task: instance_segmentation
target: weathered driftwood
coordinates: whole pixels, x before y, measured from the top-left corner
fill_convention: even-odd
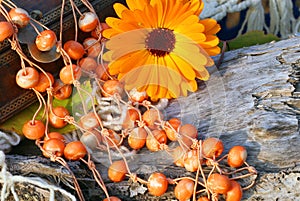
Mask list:
[[[214,67],[211,68],[212,75],[209,81],[204,83],[199,83],[200,87],[199,91],[188,96],[171,102],[164,114],[168,117],[180,117],[184,123],[192,123],[198,127],[200,140],[210,136],[218,137],[224,141],[226,152],[234,145],[243,145],[247,147],[248,153],[247,162],[257,168],[259,175],[255,186],[244,193],[243,200],[299,200],[300,170],[300,138],[299,131],[300,97],[300,86],[299,82],[300,72],[300,38],[292,38],[287,40],[227,52],[221,65],[218,70]],[[57,179],[70,179],[69,173],[58,165],[40,157],[26,157],[7,155],[7,161],[10,171],[15,174],[38,175],[45,178],[54,183],[59,183]],[[136,155],[130,160],[132,171],[146,177],[155,170],[161,171],[172,177],[177,177],[187,173],[183,169],[174,167],[169,157],[161,152],[149,154],[142,149],[142,154]],[[132,184],[126,181],[119,183],[110,183],[106,176],[107,164],[97,164],[97,168],[101,173],[111,194],[117,195],[125,200],[174,200],[171,190],[160,198],[151,197],[146,193],[130,198],[130,189],[135,188]],[[73,162],[69,165],[78,178],[88,200],[99,200],[103,193],[92,178],[91,172],[82,164],[78,162]],[[59,184],[71,191],[68,187],[63,184],[68,182],[62,180]]]
[[[245,200],[300,200],[299,190],[300,178],[300,146],[299,124],[300,100],[299,76],[300,68],[300,38],[292,38],[280,42],[240,49],[235,51],[227,52],[223,62],[219,69],[215,71],[203,89],[187,98],[178,102],[182,110],[179,115],[184,116],[187,121],[193,118],[200,131],[200,136],[217,136],[223,140],[228,148],[238,144],[246,146],[249,154],[248,162],[257,168],[260,176],[255,187],[244,193]],[[170,114],[176,107],[174,102],[174,107],[170,106]]]

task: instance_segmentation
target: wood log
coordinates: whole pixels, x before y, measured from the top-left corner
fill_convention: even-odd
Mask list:
[[[259,200],[294,201],[299,200],[300,168],[300,137],[299,133],[300,95],[300,85],[299,81],[300,69],[300,38],[295,37],[283,41],[254,46],[226,52],[222,63],[218,70],[215,66],[210,68],[211,78],[206,82],[199,83],[199,90],[186,97],[171,101],[164,114],[167,118],[178,117],[185,123],[191,123],[198,127],[199,139],[204,139],[208,137],[219,137],[224,143],[226,153],[233,145],[242,145],[246,147],[248,152],[247,162],[256,168],[259,173],[256,183],[252,188],[244,192],[243,200]],[[6,156],[9,171],[14,174],[27,175],[37,175],[74,193],[76,193],[62,182],[58,182],[57,178],[71,179],[69,173],[59,165],[41,157],[19,156],[14,152]],[[174,166],[169,156],[164,152],[151,153],[143,149],[139,154],[134,154],[128,158],[131,170],[145,178],[154,171],[161,171],[171,178],[192,175],[183,169]],[[167,193],[160,197],[152,197],[142,188],[131,182],[125,181],[118,183],[111,183],[107,178],[107,165],[104,160],[96,166],[102,176],[111,195],[116,195],[125,200],[174,200],[171,186]],[[91,173],[85,165],[79,162],[69,162],[70,166],[80,183],[87,200],[101,200],[104,196],[102,190],[98,187]],[[132,194],[139,192],[134,188],[139,188],[140,194],[133,196]],[[220,57],[215,57],[216,62]]]
[[[247,147],[248,153],[248,162],[259,170],[259,178],[255,187],[244,193],[244,200],[299,200],[299,194],[296,186],[300,184],[299,166],[300,162],[300,152],[299,118],[300,104],[299,97],[300,43],[300,37],[278,42],[231,51],[226,53],[220,69],[213,69],[213,73],[209,81],[205,83],[203,89],[187,98],[183,98],[169,107],[169,114],[182,116],[188,121],[194,118],[194,123],[199,129],[201,137],[216,136],[223,140],[228,148],[237,145],[243,145]],[[179,113],[173,113],[179,105],[181,109]]]

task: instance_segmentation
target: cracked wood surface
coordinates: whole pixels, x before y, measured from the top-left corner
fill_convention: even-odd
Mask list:
[[[180,100],[169,107],[169,113],[176,116],[183,116],[186,121],[194,118],[194,123],[199,129],[200,136],[204,138],[208,136],[220,137],[224,142],[227,148],[237,145],[243,145],[247,147],[248,153],[248,162],[257,168],[260,176],[255,187],[244,193],[244,200],[300,200],[299,190],[300,180],[299,168],[300,164],[300,137],[299,133],[300,91],[300,38],[293,38],[283,41],[231,51],[226,53],[222,64],[218,70],[214,69],[210,80],[204,84],[203,89],[187,98]],[[182,108],[180,112],[174,112],[178,105]]]
[[[184,123],[191,123],[198,127],[199,138],[203,139],[209,136],[217,137],[223,140],[226,153],[233,145],[243,145],[247,148],[248,154],[247,162],[258,170],[259,174],[256,184],[253,188],[244,192],[243,200],[295,201],[300,200],[299,188],[300,182],[300,141],[299,128],[300,106],[300,38],[292,38],[283,41],[226,52],[222,64],[218,70],[214,67],[209,68],[212,74],[209,81],[199,83],[199,90],[187,97],[172,101],[165,111],[166,117],[180,117]],[[68,178],[68,174],[62,170],[60,166],[38,157],[24,159],[24,157],[15,157],[8,155],[7,161],[11,171],[20,174],[35,174],[63,178]],[[133,171],[143,175],[148,175],[155,170],[164,172],[167,176],[176,177],[187,174],[184,170],[174,167],[168,156],[160,152],[151,154],[145,153],[131,159],[131,167]],[[126,181],[116,184],[108,182],[106,174],[106,165],[96,164],[103,177],[112,195],[118,195],[125,200],[174,200],[172,191],[158,198],[151,197],[147,193],[130,198],[130,189],[134,186]],[[78,162],[73,162],[71,167],[83,185],[84,192],[88,194],[88,200],[99,200],[99,194],[102,194],[91,177],[91,173]],[[45,164],[38,168],[32,169],[22,167],[40,163]],[[52,178],[52,182],[58,181]]]

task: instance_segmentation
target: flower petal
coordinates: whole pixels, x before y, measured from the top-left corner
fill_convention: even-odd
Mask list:
[[[180,85],[180,83],[182,79],[182,75],[181,75],[179,70],[173,60],[169,57],[165,57],[164,60],[166,68],[167,67],[166,71],[168,76],[167,75],[166,79],[168,83],[167,86],[170,88],[174,87],[171,85],[176,85],[176,86]]]
[[[181,11],[185,11],[180,14],[180,16],[177,12],[176,18],[175,16],[173,20],[171,19],[170,18],[170,23],[169,23],[167,28],[172,29],[170,30],[174,30],[178,25],[179,24],[181,23],[188,17],[192,14],[192,11],[186,10],[181,9]]]
[[[188,82],[190,89],[189,87],[189,91],[194,92],[197,90],[198,86],[196,80],[191,80]]]
[[[212,35],[207,35],[206,38],[206,40],[198,43],[204,48],[207,48],[217,46],[219,44],[219,40],[217,36]]]
[[[208,48],[204,48],[207,53],[212,56],[218,55],[221,51],[220,47],[216,46],[214,47]],[[211,64],[207,64],[207,66],[210,66],[214,64],[212,62]]]
[[[121,32],[119,32],[114,29],[111,28],[103,30],[102,34],[104,35],[102,36],[108,39],[115,35],[119,34]]]
[[[149,31],[148,29],[138,29],[126,32],[125,32],[112,37],[109,41],[106,42],[106,48],[114,51],[113,52],[111,59],[115,60],[125,55],[136,51],[145,49],[145,40],[146,36]],[[119,48],[114,48],[114,47],[118,47]]]
[[[193,23],[195,24],[191,24],[187,26],[188,25],[181,26],[183,25],[178,25],[175,29],[175,31],[181,33],[181,34],[192,33],[203,33],[205,29],[205,26],[203,24],[199,23]]]
[[[140,68],[144,65],[145,65],[149,57],[149,55],[147,51],[145,50],[141,50],[143,51],[137,51],[127,55],[130,55],[126,57],[125,56],[126,60],[124,59],[122,64],[119,67],[119,72],[122,73],[132,73],[131,71],[135,69],[136,68]],[[145,75],[147,75],[146,73]],[[143,76],[144,78],[144,75]]]
[[[122,22],[123,21],[117,18],[111,17],[107,17],[105,21],[110,28],[111,26],[111,29],[115,29],[114,30],[121,33],[122,31],[123,30],[119,29],[119,26]]]
[[[132,10],[138,9],[143,10],[146,5],[149,4],[150,0],[126,0],[126,3],[131,11]]]
[[[175,54],[186,61],[187,62],[196,70],[198,70],[199,67],[204,66],[207,64],[209,57],[205,51],[197,44],[180,42],[176,42],[175,49],[174,47],[173,53]]]
[[[167,93],[168,93],[168,89],[164,87],[159,87],[158,90],[156,97],[159,99],[159,98],[163,98],[166,97]]]
[[[204,80],[204,81],[208,80],[210,76],[208,71],[204,68],[202,68],[201,71],[196,72],[197,78],[201,79],[199,80]]]
[[[213,19],[209,18],[210,19],[204,19],[199,21],[199,23],[203,24],[205,27],[205,33],[211,35],[211,34],[215,34],[220,30],[220,26],[221,25],[217,24],[217,21]]]
[[[128,8],[122,4],[120,3],[115,3],[113,6],[114,9],[116,13],[119,18],[122,18],[122,13],[124,10],[128,10]]]
[[[163,23],[164,9],[161,1],[154,1],[156,2],[153,6],[156,12],[157,18],[157,25],[159,28],[164,26],[161,24]]]
[[[181,2],[177,0],[171,0],[166,4],[165,5],[166,9],[165,10],[166,13],[165,14],[164,22],[163,24],[164,28],[168,28],[172,30],[173,30],[177,27],[175,26],[180,24],[180,23],[184,18],[185,17],[181,18],[182,15],[189,16],[186,9],[184,9]],[[191,11],[190,14],[192,13]]]
[[[143,58],[143,60],[139,63],[142,63],[142,65],[136,64],[135,66],[137,67],[131,69],[125,73],[122,73],[120,77],[119,77],[125,84],[125,88],[129,90],[135,87],[140,90],[142,86],[143,87],[146,86],[150,83],[149,73],[153,70],[155,66],[154,58],[155,57],[147,55],[149,56]],[[133,61],[135,60],[130,60]]]
[[[184,43],[187,44],[196,45],[198,42],[195,40],[200,40],[201,42],[205,42],[206,38],[206,36],[202,33],[193,33],[183,34],[179,32],[176,32],[174,31],[175,36],[176,40],[176,45],[179,45]],[[193,38],[194,37],[196,38]]]
[[[186,79],[190,80],[194,80],[196,75],[194,71],[192,66],[184,60],[176,55],[174,54],[170,54],[170,57],[173,61],[177,67],[178,69],[184,77]]]
[[[153,6],[151,5],[147,5],[149,6],[146,6],[144,11],[145,13],[145,17],[147,17],[148,21],[152,23],[149,23],[152,25],[151,28],[158,28],[158,17],[157,12]]]
[[[180,88],[181,82],[185,81],[185,78],[181,75],[179,70],[174,62],[170,57],[166,57],[164,60],[165,61],[165,65],[168,67],[168,72],[166,75],[167,84],[170,95],[171,95],[174,97],[178,97],[181,95],[180,92]]]
[[[187,96],[187,91],[189,88],[189,87],[188,83],[184,82],[182,82],[180,86],[180,94],[183,96]]]
[[[205,34],[201,33],[189,32],[191,33],[187,33],[185,34],[187,38],[188,36],[193,42],[198,44],[199,43],[205,42],[207,40],[206,36],[207,37]]]
[[[204,5],[201,0],[181,0],[181,3],[188,6],[188,9],[193,11],[195,15],[199,16],[204,6]]]

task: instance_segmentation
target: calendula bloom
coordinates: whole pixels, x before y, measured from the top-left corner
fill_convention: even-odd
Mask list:
[[[193,92],[197,90],[197,85],[196,78],[203,80],[207,80],[210,76],[205,66],[212,66],[213,62],[209,55],[216,55],[221,51],[218,46],[219,40],[215,35],[221,28],[214,19],[200,20],[198,17],[203,8],[202,1],[194,0],[127,0],[127,7],[119,3],[114,4],[114,8],[119,18],[108,17],[105,22],[112,28],[104,30],[103,35],[109,39],[106,43],[107,51],[103,57],[110,62],[108,66],[110,75],[117,75],[119,80],[124,82],[125,89],[129,90],[135,88],[141,91],[146,91],[153,101],[162,98],[176,98],[180,96],[186,96],[189,91]]]

